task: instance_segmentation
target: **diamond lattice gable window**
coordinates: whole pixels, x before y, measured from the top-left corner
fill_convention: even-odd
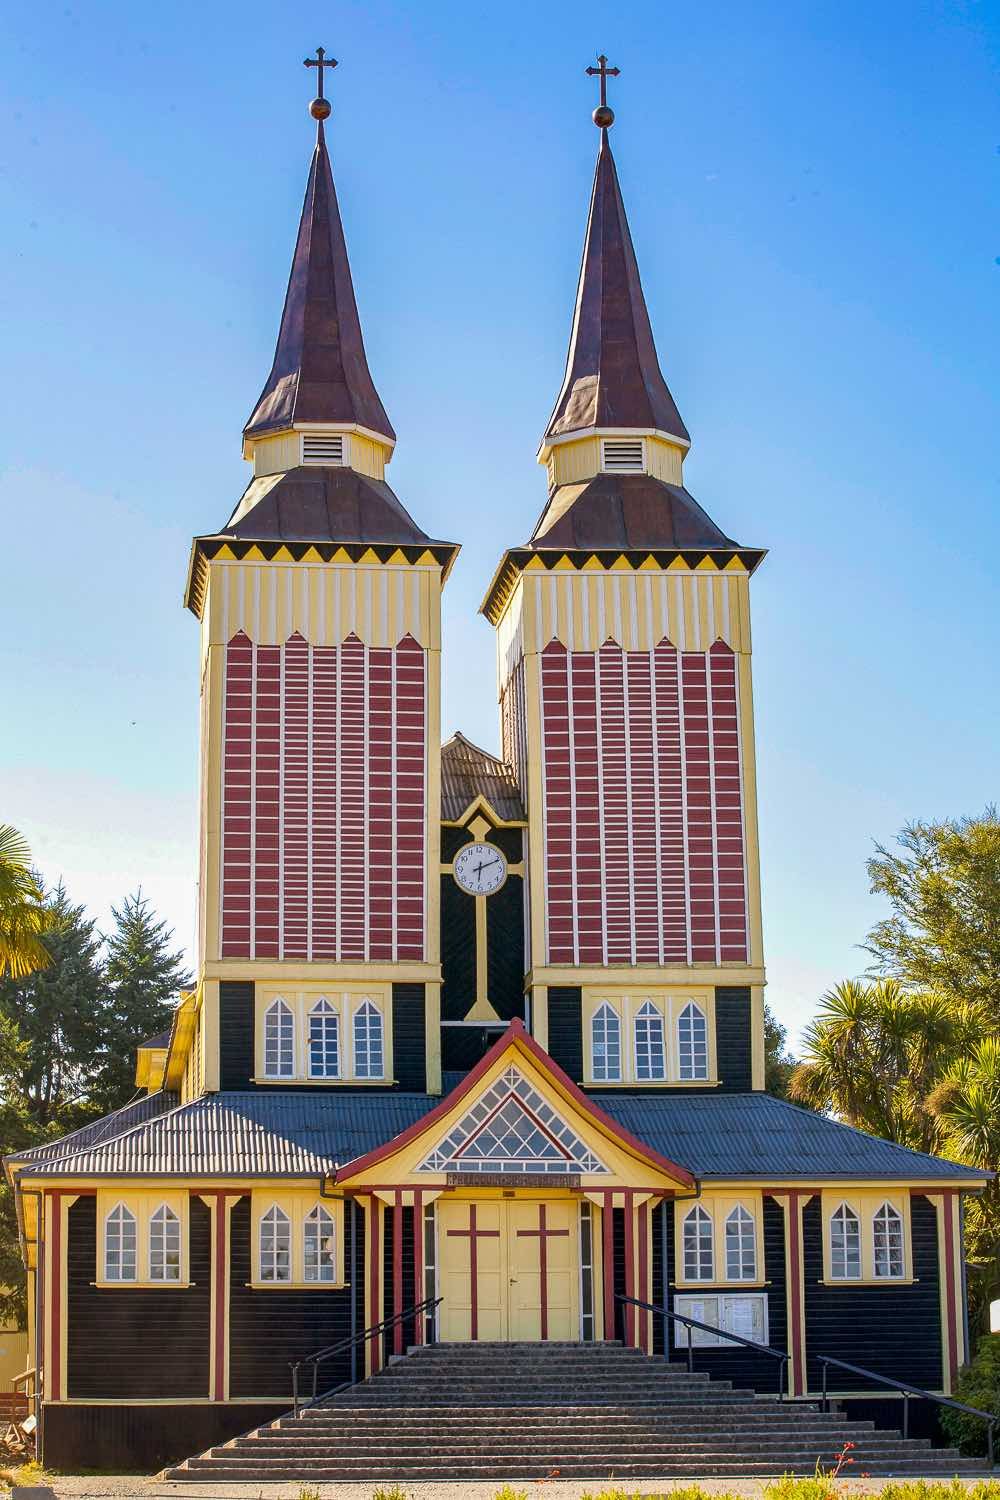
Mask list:
[[[609,1169],[537,1091],[515,1068],[508,1068],[476,1102],[416,1170],[424,1172],[458,1171],[467,1172],[540,1172],[552,1174],[605,1173]]]

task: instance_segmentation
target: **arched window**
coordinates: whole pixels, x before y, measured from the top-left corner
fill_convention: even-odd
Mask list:
[[[836,1279],[860,1279],[862,1274],[860,1219],[846,1204],[841,1204],[831,1216],[831,1276]]]
[[[595,1081],[620,1081],[622,1076],[621,1053],[621,1034],[619,1017],[611,1005],[604,1001],[594,1013],[591,1025],[592,1076]]]
[[[662,1014],[651,1001],[646,1001],[637,1012],[634,1023],[635,1039],[635,1064],[637,1081],[656,1081],[666,1079],[664,1024]]]
[[[295,1072],[294,1043],[294,1019],[291,1009],[280,999],[276,999],[266,1011],[264,1019],[264,1072],[267,1077],[293,1077]]]
[[[678,1019],[678,1040],[679,1076],[681,1080],[699,1080],[708,1078],[707,1020],[701,1009],[693,1003],[689,1003],[682,1011]]]
[[[334,1282],[336,1270],[334,1220],[330,1213],[320,1205],[316,1205],[306,1217],[304,1223],[304,1280],[312,1282]]]
[[[291,1225],[289,1217],[274,1204],[261,1218],[259,1236],[260,1281],[292,1281],[291,1257]]]
[[[108,1214],[105,1223],[105,1279],[109,1281],[135,1281],[137,1277],[137,1228],[135,1216],[122,1204],[118,1204]]]
[[[164,1203],[153,1214],[150,1221],[150,1239],[149,1243],[150,1279],[154,1281],[179,1281],[181,1276],[181,1225],[178,1215]]]
[[[309,1015],[309,1045],[308,1062],[309,1076],[316,1078],[337,1078],[340,1074],[339,1019],[337,1011],[326,998],[321,998],[313,1007]]]
[[[905,1265],[903,1235],[903,1222],[900,1213],[887,1201],[875,1212],[873,1224],[874,1244],[874,1275],[879,1278],[902,1278],[905,1273]]]
[[[728,1214],[725,1225],[726,1273],[727,1281],[752,1281],[757,1279],[756,1254],[756,1236],[754,1218],[741,1203]]]
[[[383,1038],[383,1023],[381,1011],[367,998],[358,1008],[354,1016],[354,1077],[361,1079],[374,1079],[383,1077],[384,1071]]]
[[[714,1259],[713,1226],[711,1217],[701,1206],[697,1205],[687,1213],[683,1223],[683,1255],[684,1277],[687,1281],[712,1281],[714,1277]]]

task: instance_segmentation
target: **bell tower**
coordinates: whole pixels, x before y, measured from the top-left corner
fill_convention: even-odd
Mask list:
[[[396,437],[369,370],[324,129],[332,108],[323,94],[323,71],[337,64],[318,49],[319,94],[310,107],[317,133],[272,368],[243,432],[243,454],[254,470],[247,490],[220,531],[194,539],[186,601],[201,623],[202,663],[201,726],[202,751],[199,958],[205,1087],[227,1087],[225,1033],[241,1027],[258,1040],[244,1072],[252,1082],[392,1083],[392,1029],[418,1036],[426,1071],[403,1086],[440,1087],[439,1016],[440,593],[458,547],[429,539],[385,481]],[[354,1020],[364,1002],[378,1009],[379,1054]]]
[[[659,365],[609,136],[615,116],[606,99],[607,78],[616,74],[603,56],[590,72],[600,76],[601,101],[594,113],[600,140],[565,374],[537,455],[549,483],[546,503],[528,543],[504,554],[481,608],[496,629],[503,755],[517,770],[528,822],[528,988],[535,1039],[555,1050],[556,1018],[573,1009],[575,1034],[583,1037],[582,1077],[589,1082],[669,1083],[671,1077],[644,1076],[636,1040],[631,1065],[601,1063],[596,1008],[611,999],[616,1038],[640,1037],[631,1021],[652,996],[654,1021],[673,1041],[673,1081],[710,1085],[720,1074],[715,1060],[692,1062],[683,1020],[693,999],[701,1035],[722,1037],[733,996],[754,1034],[753,1087],[763,1084],[763,971],[757,842],[748,583],[763,554],[729,538],[684,487],[683,467],[691,440]]]

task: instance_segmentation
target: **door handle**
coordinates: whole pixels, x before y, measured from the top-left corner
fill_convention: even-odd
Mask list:
[[[512,1284],[516,1284],[518,1279],[519,1278],[515,1278],[511,1277],[510,1279],[509,1277],[509,1283]]]

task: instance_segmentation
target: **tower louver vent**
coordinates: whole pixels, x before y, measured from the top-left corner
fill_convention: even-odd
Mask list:
[[[345,451],[344,435],[340,433],[315,433],[302,435],[302,464],[310,465],[342,466],[345,462]]]
[[[640,439],[602,439],[602,469],[607,472],[644,472],[645,466],[644,440]]]

